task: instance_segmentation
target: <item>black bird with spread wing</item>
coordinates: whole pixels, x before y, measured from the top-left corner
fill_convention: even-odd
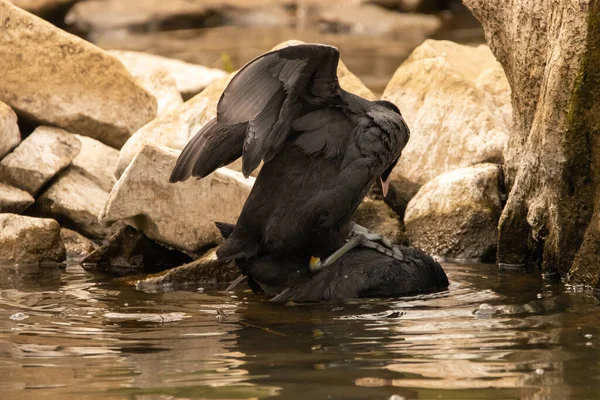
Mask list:
[[[185,147],[171,176],[170,182],[184,181],[191,176],[202,178],[242,156],[242,172],[246,177],[264,161],[263,166],[232,233],[217,250],[218,257],[225,260],[246,259],[263,254],[283,255],[288,254],[304,255],[314,268],[331,264],[349,248],[358,244],[374,247],[393,256],[398,249],[376,235],[363,232],[355,236],[350,246],[346,241],[353,228],[351,217],[373,183],[380,177],[385,193],[389,175],[409,137],[409,130],[397,107],[388,101],[370,101],[348,92],[340,87],[337,76],[339,53],[335,47],[303,43],[267,53],[247,63],[230,82],[218,102],[217,117],[204,126]],[[374,242],[381,239],[383,246]],[[328,256],[322,264],[320,258]],[[344,246],[341,252],[335,251]]]

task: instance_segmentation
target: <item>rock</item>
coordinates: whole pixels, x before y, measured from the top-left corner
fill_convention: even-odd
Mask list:
[[[39,196],[36,202],[36,207],[42,215],[55,218],[63,224],[71,227],[93,238],[104,238],[113,232],[102,226],[98,221],[98,217],[108,197],[108,192],[75,168],[68,168],[53,181],[50,187]]]
[[[392,174],[392,179],[404,179],[421,185],[447,171],[484,162],[501,163],[512,121],[510,99],[510,88],[500,66],[487,46],[469,47],[445,41],[427,40],[413,52],[409,58],[400,66],[386,88],[382,98],[398,105],[411,131],[411,136],[399,162]]]
[[[359,206],[353,217],[354,222],[366,228],[373,233],[378,233],[383,235],[390,239],[394,244],[409,244],[404,231],[404,225],[402,221],[398,216],[384,201],[366,197]]]
[[[216,107],[222,93],[234,74],[230,74],[226,77],[214,82],[198,95],[186,102],[177,109],[171,113],[160,116],[137,131],[123,147],[120,153],[115,175],[119,178],[131,161],[144,145],[149,144],[169,147],[175,149],[182,149],[191,137],[200,130],[202,126],[216,116]],[[370,99],[375,99],[373,93],[354,75],[340,62],[338,69],[339,80],[342,87],[346,90]],[[300,41],[286,41],[274,47],[273,50],[300,43]]]
[[[1,183],[0,184],[0,213],[13,213],[17,214],[21,213],[36,201],[29,193],[20,189]]]
[[[0,101],[0,161],[8,153],[11,151],[20,143],[21,139],[19,128],[17,124],[17,116],[11,108]]]
[[[505,177],[509,195],[499,223],[498,263],[515,265],[538,264],[547,276],[568,276],[569,283],[580,283],[600,288],[600,176],[600,157],[597,139],[600,132],[600,73],[596,60],[600,59],[600,3],[587,0],[579,3],[563,0],[542,3],[532,0],[524,0],[510,4],[497,0],[464,0],[465,4],[482,23],[490,46],[503,66],[513,91],[512,100],[515,112],[514,123],[506,152]]]
[[[402,37],[402,40],[413,41],[419,43],[426,39],[439,29],[441,22],[437,17],[430,15],[393,13],[378,6],[366,4],[349,4],[345,2],[327,7],[321,11],[318,19],[321,30],[334,33],[345,33],[372,36],[391,36]]]
[[[177,87],[183,98],[188,99],[199,93],[212,83],[225,77],[229,74],[222,70],[189,63],[179,60],[146,53],[120,50],[110,50],[109,53],[119,59],[130,72],[141,70],[148,70],[163,69],[167,71],[175,81]]]
[[[398,216],[402,221],[404,217],[406,208],[409,202],[416,194],[422,185],[411,182],[401,176],[397,176],[394,181],[390,181],[389,189],[385,201]]]
[[[0,161],[0,182],[4,182],[24,190],[35,196],[41,187],[60,171],[71,163],[74,157],[79,153],[81,146],[80,142],[71,134],[59,128],[40,126],[11,153]]]
[[[56,10],[57,9],[64,7],[70,4],[74,0],[8,0],[12,3],[18,7],[37,15],[43,15]]]
[[[0,87],[0,100],[11,106],[15,111],[45,124],[54,125],[75,133],[92,137],[119,149],[132,133],[156,116],[156,100],[136,83],[121,63],[101,49],[73,35],[69,34],[3,0],[0,3],[0,19],[3,23],[2,35],[0,35],[0,69],[4,71],[3,83]]]
[[[497,242],[497,223],[502,209],[499,185],[502,179],[500,166],[493,164],[481,164],[474,166],[455,170],[441,175],[422,186],[414,198],[409,202],[405,216],[406,231],[411,245],[430,254],[455,259],[483,259],[487,261],[493,260]]]
[[[247,180],[239,173],[222,168],[202,180],[191,180],[175,184],[169,184],[169,177],[180,151],[150,145],[146,145],[136,157],[114,187],[100,215],[100,219],[104,224],[118,221],[123,221],[141,231],[149,238],[161,243],[189,253],[195,253],[203,248],[220,242],[220,234],[214,225],[214,221],[235,222],[251,189],[254,179]]]
[[[12,214],[0,214],[0,260],[24,264],[35,263],[56,262],[60,263],[65,261],[66,254],[64,245],[60,237],[60,226],[55,220],[29,217]]]
[[[118,159],[119,151],[104,144],[94,139],[85,136],[75,135],[81,144],[81,149],[78,155],[73,159],[69,168],[73,167],[83,174],[107,192],[111,192],[110,191],[116,182],[113,171]]]
[[[66,249],[67,259],[76,260],[83,258],[87,256],[98,248],[98,245],[89,239],[75,231],[65,228],[61,228],[60,235]]]
[[[200,258],[187,264],[150,276],[140,280],[136,284],[136,289],[143,290],[154,288],[158,286],[182,286],[192,284],[203,284],[208,283],[212,284],[219,283],[229,283],[236,279],[241,273],[234,262],[227,262],[221,261],[217,258],[215,249],[210,249],[207,253]]]
[[[109,238],[108,242],[83,259],[82,264],[87,271],[98,273],[109,274],[113,276],[123,276],[146,272],[155,272],[174,267],[190,261],[189,257],[177,251],[168,249],[150,240],[133,228],[128,226],[122,228]]]

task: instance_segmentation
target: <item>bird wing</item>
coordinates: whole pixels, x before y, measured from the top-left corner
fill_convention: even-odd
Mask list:
[[[341,104],[340,87],[337,78],[337,67],[339,59],[339,52],[335,47],[313,44],[301,44],[266,53],[250,62],[233,78],[221,96],[217,108],[217,123],[230,125],[247,123],[247,127],[242,156],[242,172],[247,176],[258,166],[261,160],[268,162],[278,153],[293,128],[294,121],[311,110],[311,105],[313,109],[334,107]]]

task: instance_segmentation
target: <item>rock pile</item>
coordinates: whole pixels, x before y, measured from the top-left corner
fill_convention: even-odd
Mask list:
[[[0,0],[0,20],[6,21],[0,41],[0,66],[8,74],[0,87],[0,260],[20,263],[61,262],[67,257],[123,266],[118,272],[157,272],[147,266],[168,258],[183,263],[200,259],[167,274],[150,278],[141,285],[166,284],[201,276],[206,282],[230,278],[236,272],[232,265],[220,265],[211,253],[203,254],[222,240],[214,221],[235,222],[255,179],[244,179],[236,165],[220,169],[204,179],[169,185],[168,178],[182,147],[207,122],[216,115],[217,100],[234,74],[141,53],[117,51],[107,52],[24,11],[5,0]],[[426,41],[400,66],[382,96],[398,105],[411,129],[411,139],[393,176],[389,206],[376,193],[368,197],[358,210],[355,222],[393,238],[397,242],[408,242],[432,254],[453,258],[480,258],[493,254],[496,244],[496,224],[503,205],[501,162],[511,119],[510,90],[501,68],[486,46],[468,47],[448,42]],[[342,88],[372,100],[377,97],[340,62],[338,73]],[[31,134],[20,135],[17,117],[37,127]],[[75,8],[92,7],[96,1],[85,1]],[[29,66],[19,62],[21,56],[34,60]],[[280,44],[277,48],[298,43],[291,41]]]

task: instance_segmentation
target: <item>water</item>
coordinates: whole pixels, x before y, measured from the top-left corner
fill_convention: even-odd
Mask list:
[[[0,267],[0,395],[5,399],[258,399],[274,396],[287,399],[511,399],[597,399],[600,392],[600,298],[549,284],[531,274],[499,273],[494,265],[444,265],[452,284],[448,291],[403,299],[354,301],[350,303],[288,306],[273,305],[247,291],[229,293],[215,287],[145,293],[128,286],[91,277],[75,264],[65,270]],[[218,309],[226,316],[217,319]]]

